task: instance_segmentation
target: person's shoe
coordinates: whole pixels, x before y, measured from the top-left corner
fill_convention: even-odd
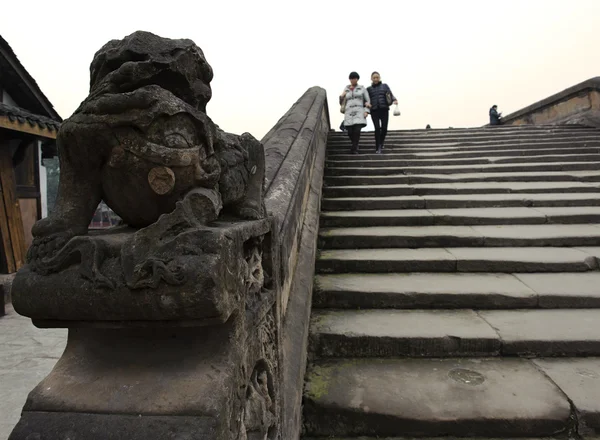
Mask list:
[[[382,154],[382,148],[384,147],[380,146],[379,146],[376,151],[376,154]]]
[[[353,149],[352,154],[358,155],[358,153],[359,155],[358,150],[354,150]]]

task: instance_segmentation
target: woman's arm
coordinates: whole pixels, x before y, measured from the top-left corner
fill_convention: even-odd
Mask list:
[[[370,96],[366,88],[365,88],[363,93],[364,97],[366,112],[368,113],[370,112],[369,109],[371,107],[371,103]]]
[[[339,101],[340,105],[342,104],[349,90],[347,85],[343,91],[341,95],[339,97]]]
[[[387,89],[391,95],[392,97],[393,104],[398,104],[398,100],[397,99],[394,95],[389,86],[386,84]]]

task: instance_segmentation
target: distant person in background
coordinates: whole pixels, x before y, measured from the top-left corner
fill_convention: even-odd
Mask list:
[[[498,107],[497,105],[493,105],[490,109],[489,111],[490,125],[501,125],[501,113],[499,113],[497,109]]]
[[[365,87],[358,84],[359,76],[357,72],[351,72],[349,76],[350,84],[345,87],[339,99],[342,111],[345,115],[343,123],[350,139],[352,144],[351,151],[352,154],[358,154],[360,136],[362,128],[366,126],[366,118],[369,113],[370,103],[369,95]]]
[[[431,128],[430,124],[427,124],[426,126],[426,130],[432,129]]]
[[[379,73],[375,71],[371,76],[372,85],[367,89],[370,97],[371,105],[371,116],[375,130],[376,153],[381,155],[387,133],[390,106],[398,103],[391,90],[387,84],[381,82],[381,78]]]

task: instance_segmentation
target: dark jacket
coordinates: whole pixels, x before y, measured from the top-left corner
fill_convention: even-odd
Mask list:
[[[372,109],[385,109],[389,110],[389,106],[386,100],[386,92],[390,93],[392,97],[392,101],[396,100],[388,85],[384,83],[379,83],[379,84],[371,86],[367,88],[370,98]]]
[[[500,120],[501,118],[497,110],[493,107],[489,110],[490,125],[500,125]]]

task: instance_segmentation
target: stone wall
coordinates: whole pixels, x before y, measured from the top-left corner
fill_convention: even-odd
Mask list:
[[[595,77],[567,89],[504,117],[502,125],[534,125],[557,124],[576,124],[600,127],[600,77]]]
[[[282,398],[282,439],[299,439],[301,423],[301,404],[306,361],[308,330],[310,315],[316,245],[326,142],[330,126],[325,90],[319,87],[309,88],[262,140],[266,155],[266,181],[267,189],[265,201],[268,213],[276,218],[273,234],[277,236],[280,246],[278,258],[280,263],[279,286],[282,316],[283,371]]]

